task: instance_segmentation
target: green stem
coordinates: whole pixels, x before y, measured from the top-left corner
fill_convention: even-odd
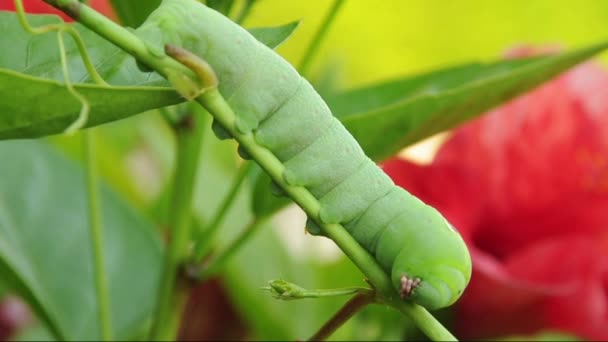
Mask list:
[[[104,262],[103,247],[103,230],[101,210],[99,202],[98,177],[94,154],[94,132],[90,130],[83,132],[83,143],[86,166],[86,179],[88,211],[91,244],[93,255],[94,275],[101,336],[104,341],[112,341],[111,309]]]
[[[320,47],[322,42],[341,7],[345,1],[343,0],[335,0],[327,15],[322,24],[313,38],[308,48],[306,53],[303,58],[298,69],[301,75],[306,76],[309,70],[311,63],[314,58]]]
[[[65,23],[49,24],[37,27],[32,27],[28,22],[22,0],[14,0],[14,2],[18,19],[22,27],[29,33],[35,35],[42,34],[54,31],[59,32],[67,32],[73,39],[78,49],[84,65],[89,74],[94,82],[102,86],[109,86],[97,71],[86,49],[86,47],[82,39],[78,33],[73,27],[74,26]]]
[[[374,302],[374,296],[369,294],[362,293],[356,295],[347,302],[330,320],[326,322],[320,330],[307,341],[321,341],[325,340],[335,332],[340,327],[362,309],[368,305]]]
[[[243,8],[239,14],[235,21],[237,24],[241,25],[251,12],[251,10],[256,0],[246,0],[246,3],[245,3]]]
[[[411,318],[417,327],[432,341],[458,341],[456,337],[452,335],[450,331],[443,326],[423,307],[410,302],[399,300],[393,300],[392,306],[396,308],[404,314]]]
[[[213,241],[213,238],[221,226],[230,208],[231,208],[242,185],[253,164],[248,162],[246,165],[241,166],[233,182],[228,194],[224,199],[211,223],[203,230],[197,239],[193,254],[194,262],[200,262],[207,253],[208,253]]]
[[[185,301],[179,299],[186,295],[182,292],[187,291],[187,287],[175,286],[176,282],[180,276],[179,271],[181,267],[187,260],[189,254],[188,250],[191,233],[191,216],[193,193],[199,161],[201,146],[207,113],[201,110],[194,110],[191,114],[184,118],[183,122],[176,127],[177,141],[177,157],[169,215],[169,223],[171,235],[168,249],[165,254],[165,259],[155,318],[151,333],[151,340],[174,340],[177,333],[179,318],[174,316],[181,316],[181,307],[180,303]]]
[[[261,289],[265,290],[269,290],[274,298],[284,300],[292,300],[308,298],[334,297],[339,296],[357,294],[364,294],[368,296],[374,297],[374,290],[362,287],[354,287],[331,289],[323,289],[309,290],[284,280],[273,280],[269,282],[269,286]]]
[[[320,224],[324,234],[335,242],[342,250],[366,276],[376,291],[378,301],[393,306],[412,318],[425,334],[435,340],[456,340],[453,336],[431,315],[423,308],[411,303],[402,301],[393,287],[390,278],[371,255],[339,224]],[[220,124],[229,131],[240,144],[259,164],[271,177],[309,216],[319,222],[319,214],[320,206],[317,200],[309,191],[302,187],[292,186],[284,182],[282,175],[285,168],[272,152],[258,145],[251,133],[244,134],[235,129],[235,123],[236,117],[232,110],[217,89],[210,89],[195,99],[208,110]],[[95,32],[163,75],[167,77],[167,71],[177,71],[186,69],[185,74],[193,77],[192,72],[174,60],[168,57],[156,57],[147,50],[144,43],[131,32],[118,25],[86,6],[82,6],[75,0],[43,0],[62,10]]]
[[[206,280],[216,275],[221,270],[234,254],[238,252],[240,249],[253,235],[266,221],[266,219],[258,219],[256,218],[250,222],[237,238],[204,268],[200,273],[196,275],[196,278],[202,281]]]

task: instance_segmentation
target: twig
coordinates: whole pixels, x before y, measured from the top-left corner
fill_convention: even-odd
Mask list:
[[[191,230],[191,216],[193,193],[205,125],[206,113],[199,110],[194,110],[191,114],[185,117],[176,129],[177,139],[177,165],[174,175],[173,192],[171,196],[171,209],[169,215],[169,222],[171,235],[169,246],[166,252],[154,323],[151,332],[151,340],[174,340],[177,333],[177,323],[181,314],[183,300],[178,300],[186,295],[182,292],[188,290],[182,287],[176,288],[175,284],[179,276],[178,270],[187,261]]]
[[[87,131],[83,133],[83,143],[86,166],[86,181],[89,212],[89,220],[91,243],[93,253],[95,285],[97,298],[99,320],[102,339],[106,341],[112,341],[112,331],[111,308],[105,268],[103,234],[102,214],[99,202],[98,180],[97,167],[95,162],[94,131]]]
[[[253,164],[249,162],[245,165],[241,166],[235,178],[227,195],[222,202],[212,221],[199,235],[196,240],[196,243],[194,248],[193,257],[194,262],[200,262],[209,250],[213,242],[213,238],[221,226],[229,210],[232,206],[243,183]]]
[[[327,321],[315,335],[308,339],[308,341],[321,341],[325,340],[335,332],[340,327],[356,314],[358,312],[369,304],[374,303],[374,298],[373,294],[360,293],[356,295],[347,302],[331,319]]]
[[[320,47],[322,42],[341,7],[345,1],[343,0],[335,0],[327,15],[319,29],[316,34],[313,38],[299,66],[298,70],[302,75],[306,76],[309,68],[314,57],[318,51]]]
[[[372,295],[374,294],[374,290],[369,288],[359,287],[354,287],[331,289],[321,289],[309,290],[292,283],[280,279],[269,281],[269,287],[264,287],[261,289],[270,291],[274,298],[284,300],[293,300],[309,298],[317,298],[341,296],[357,294]]]

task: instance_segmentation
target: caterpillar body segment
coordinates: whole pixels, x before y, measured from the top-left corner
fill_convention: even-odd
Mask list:
[[[318,235],[321,231],[317,223],[341,223],[359,243],[375,257],[391,278],[396,289],[402,296],[430,309],[445,307],[456,301],[468,283],[471,273],[471,261],[465,244],[460,236],[438,212],[393,183],[391,179],[366,156],[357,142],[336,118],[312,86],[297,73],[295,69],[272,50],[260,43],[245,30],[222,15],[193,0],[164,0],[160,9],[154,12],[137,32],[141,37],[155,40],[152,44],[173,44],[189,50],[207,61],[215,71],[219,79],[219,89],[236,114],[235,127],[240,133],[253,135],[257,143],[272,152],[285,167],[283,178],[287,184],[305,187],[320,203],[319,222],[309,221],[307,225],[309,232]],[[214,129],[225,139],[226,130]]]

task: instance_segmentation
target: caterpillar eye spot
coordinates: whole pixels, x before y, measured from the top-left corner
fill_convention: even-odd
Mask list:
[[[402,299],[409,298],[413,293],[417,286],[421,283],[421,279],[419,278],[411,278],[405,275],[401,275],[403,276],[400,279],[401,288],[400,289],[400,296]]]

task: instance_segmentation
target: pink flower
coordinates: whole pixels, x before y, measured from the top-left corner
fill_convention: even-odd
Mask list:
[[[456,331],[463,338],[494,337],[507,334],[528,333],[549,329],[573,333],[588,339],[608,340],[608,73],[596,64],[588,63],[458,129],[440,150],[431,165],[421,166],[397,159],[386,162],[383,168],[397,183],[439,210],[458,228],[470,248],[473,260],[473,274],[470,286],[456,306]]]

